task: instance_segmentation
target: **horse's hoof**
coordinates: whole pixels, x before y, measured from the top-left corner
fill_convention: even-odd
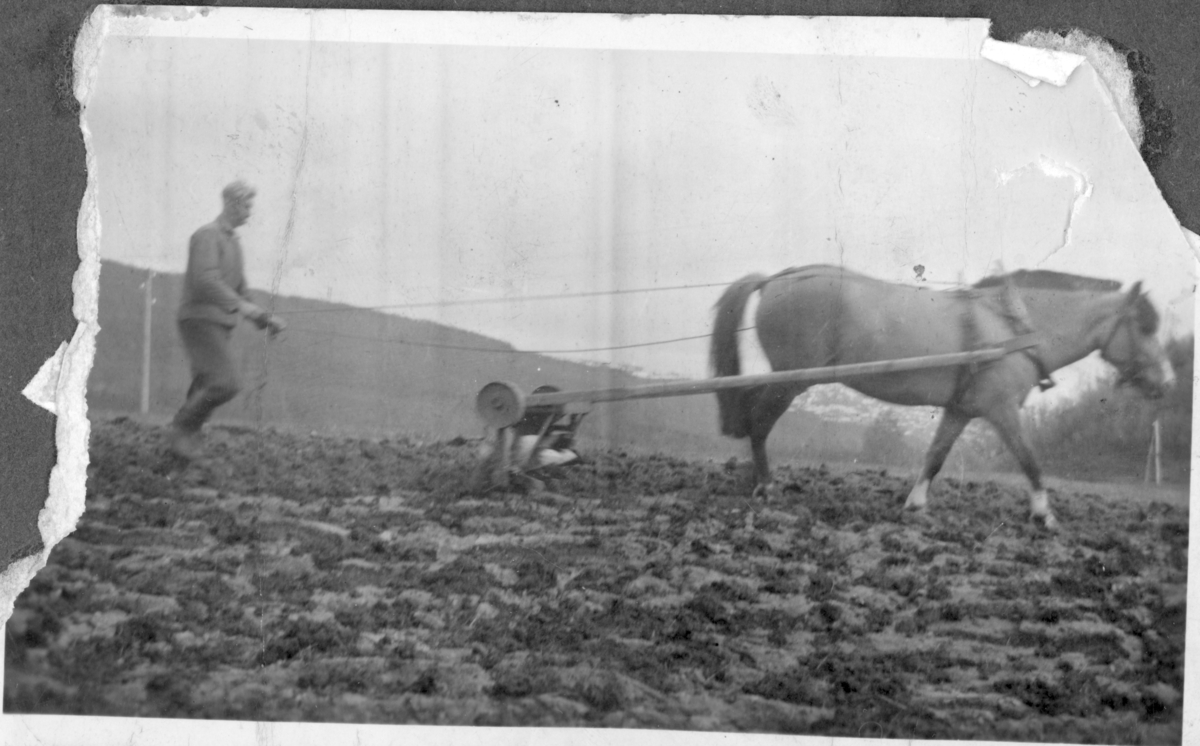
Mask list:
[[[545,490],[545,484],[540,480],[527,474],[520,473],[513,475],[510,483],[523,493],[531,495],[536,495]]]
[[[929,525],[932,521],[931,517],[928,510],[925,506],[920,506],[910,507],[906,505],[902,510],[900,516],[900,522],[922,525]]]
[[[490,478],[487,481],[486,491],[491,491],[506,492],[510,486],[510,472],[504,469],[498,469],[491,472]]]
[[[782,495],[782,490],[777,483],[771,483],[769,484],[760,484],[756,486],[751,494],[751,498],[761,498],[767,501],[779,499]]]
[[[1059,523],[1053,514],[1037,515],[1039,514],[1030,514],[1030,520],[1040,525],[1047,531],[1056,532],[1061,528]]]

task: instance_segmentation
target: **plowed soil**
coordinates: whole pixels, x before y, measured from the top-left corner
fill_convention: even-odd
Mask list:
[[[1020,488],[990,481],[939,480],[924,521],[900,514],[911,480],[874,469],[846,473],[819,467],[778,467],[784,496],[773,501],[751,500],[746,467],[613,452],[586,453],[586,462],[549,473],[546,492],[473,494],[467,487],[477,444],[363,440],[217,428],[208,433],[209,462],[186,467],[166,454],[162,430],[120,418],[94,426],[86,515],[21,598],[8,625],[5,712],[392,723],[668,728],[907,738],[1034,740],[1101,743],[1180,743],[1187,539],[1187,502],[1147,498],[1138,487],[1051,492],[1063,530],[1054,536],[1024,521],[1028,501]]]

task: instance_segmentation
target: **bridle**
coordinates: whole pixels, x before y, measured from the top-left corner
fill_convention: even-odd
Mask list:
[[[1132,304],[1127,302],[1122,304],[1121,310],[1104,342],[1099,348],[1102,358],[1114,366],[1119,374],[1117,384],[1119,386],[1133,383],[1141,372],[1141,367],[1138,362],[1138,354],[1135,350],[1132,356],[1126,360],[1117,360],[1109,354],[1108,349],[1122,328],[1132,332],[1128,326],[1136,320],[1132,311]]]

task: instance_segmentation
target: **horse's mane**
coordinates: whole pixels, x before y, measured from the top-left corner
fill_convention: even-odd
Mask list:
[[[1011,273],[986,277],[974,284],[974,288],[991,288],[998,287],[1009,281],[1018,288],[1098,292],[1113,292],[1119,290],[1122,284],[1118,281],[1101,279],[1048,270],[1018,270]],[[1134,303],[1135,318],[1140,332],[1145,335],[1152,335],[1158,332],[1160,317],[1158,311],[1143,292]]]
[[[1122,284],[1118,281],[1107,280],[1048,270],[1018,270],[1011,273],[988,276],[979,281],[972,287],[979,288],[999,287],[1009,280],[1018,288],[1078,291],[1107,292],[1119,290]]]

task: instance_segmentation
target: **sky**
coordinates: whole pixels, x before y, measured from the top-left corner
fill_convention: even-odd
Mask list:
[[[250,285],[271,292],[370,307],[426,304],[389,311],[430,319],[573,359],[615,364],[658,376],[704,377],[712,307],[725,285],[747,274],[813,263],[838,263],[885,279],[942,286],[982,278],[997,266],[1054,269],[1124,281],[1143,280],[1174,334],[1192,329],[1195,264],[1188,245],[1090,66],[1078,67],[1064,86],[1038,85],[979,55],[987,21],[788,19],[765,28],[759,19],[709,19],[676,35],[644,34],[655,19],[597,22],[577,39],[578,20],[563,17],[443,18],[435,27],[421,24],[437,14],[300,14],[268,28],[261,11],[217,10],[188,22],[141,16],[110,19],[85,112],[99,190],[102,257],[165,272],[183,272],[188,235],[219,212],[221,187],[241,177],[258,187],[254,217],[241,231]],[[655,291],[537,301],[528,296],[647,289]],[[688,341],[593,353],[569,352],[684,338]]]

